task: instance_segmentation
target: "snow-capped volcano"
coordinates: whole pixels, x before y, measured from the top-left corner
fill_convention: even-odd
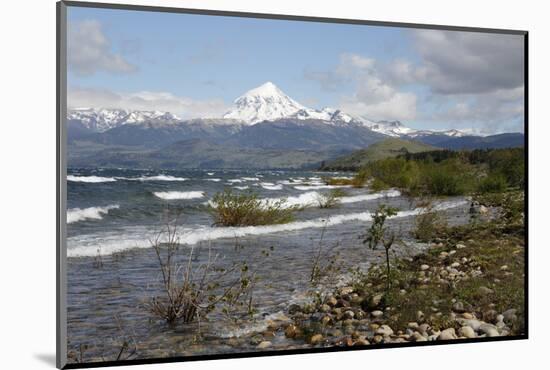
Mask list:
[[[174,122],[179,120],[179,117],[169,112],[155,111],[132,111],[121,109],[107,109],[85,108],[77,108],[68,111],[67,120],[77,121],[86,128],[98,132],[104,132],[110,129],[126,124],[135,124],[145,122],[153,121]]]
[[[271,121],[291,116],[297,112],[306,108],[283,93],[276,85],[271,82],[266,82],[260,86],[248,91],[243,95],[237,98],[234,102],[234,107],[224,114],[222,118],[237,119],[243,121],[249,124],[254,124],[265,120]]]
[[[264,121],[274,121],[279,119],[288,118],[303,120],[307,120],[312,119],[324,121],[332,124],[342,123],[346,124],[351,122],[360,123],[361,120],[353,117],[337,109],[331,108],[325,108],[321,110],[317,110],[306,107],[292,99],[271,82],[266,82],[260,86],[250,90],[238,98],[234,102],[234,107],[224,114],[223,118],[237,119],[251,125]]]

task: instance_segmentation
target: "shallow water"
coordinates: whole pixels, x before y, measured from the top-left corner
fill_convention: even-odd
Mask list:
[[[398,207],[401,211],[397,217],[388,221],[390,227],[406,239],[416,212],[408,200],[393,192],[372,196],[367,189],[345,188],[346,196],[337,208],[321,209],[312,205],[297,213],[297,221],[283,226],[232,229],[212,227],[205,204],[214,193],[226,187],[247,186],[256,190],[262,198],[292,197],[289,201],[307,204],[313,197],[304,194],[330,191],[321,182],[318,173],[271,171],[256,172],[216,171],[155,172],[143,171],[97,171],[74,170],[69,173],[79,179],[90,179],[95,182],[69,182],[69,208],[82,210],[95,207],[119,206],[99,213],[97,218],[82,218],[69,224],[68,255],[68,333],[70,350],[86,344],[85,360],[115,359],[125,339],[137,343],[137,357],[142,358],[256,351],[255,333],[266,329],[269,320],[284,319],[281,313],[292,303],[307,299],[309,273],[315,248],[319,245],[321,237],[324,250],[339,252],[344,269],[360,264],[364,267],[381,260],[384,252],[368,250],[360,241],[369,223],[369,213],[382,202]],[[201,322],[201,340],[196,342],[197,324],[171,326],[152,318],[144,306],[150,297],[159,293],[160,270],[155,256],[147,241],[159,228],[167,208],[180,210],[185,216],[178,221],[181,240],[185,241],[178,254],[179,261],[185,262],[192,247],[198,264],[207,260],[209,252],[217,257],[217,265],[228,267],[234,263],[246,260],[259,278],[254,290],[254,299],[258,313],[253,319],[237,325],[231,324],[214,311],[209,322]],[[468,206],[461,198],[440,200],[451,225],[467,221]],[[275,333],[272,349],[295,348],[304,344]],[[395,246],[395,254],[418,254],[425,246],[408,241],[407,248]],[[170,200],[156,196],[154,192],[205,193],[202,197],[177,196]],[[261,257],[262,250],[271,250],[268,257]],[[236,241],[241,247],[235,249]]]

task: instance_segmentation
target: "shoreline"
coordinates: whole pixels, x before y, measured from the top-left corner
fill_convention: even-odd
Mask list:
[[[328,294],[313,305],[295,306],[291,316],[293,323],[284,328],[286,337],[298,339],[313,346],[349,346],[392,343],[400,343],[524,335],[523,291],[516,291],[517,297],[505,297],[514,289],[523,285],[524,251],[523,238],[517,237],[484,235],[483,229],[477,239],[452,238],[436,244],[412,258],[399,259],[395,262],[395,268],[400,269],[392,278],[395,285],[389,292],[383,289],[384,272],[379,265],[372,266],[362,282],[355,281]],[[485,263],[486,256],[497,261],[497,266],[491,266]]]
[[[215,316],[205,325],[203,341],[193,342],[195,325],[179,325],[173,329],[151,318],[150,314],[138,306],[155,292],[147,289],[148,285],[154,284],[159,273],[152,249],[131,249],[121,254],[104,256],[100,260],[102,267],[95,267],[96,257],[85,257],[69,258],[69,271],[72,283],[69,287],[69,327],[70,351],[78,351],[77,343],[88,343],[87,338],[103,335],[123,338],[125,334],[120,332],[114,319],[117,315],[128,318],[121,325],[127,333],[134,332],[136,341],[140,343],[139,358],[163,357],[175,355],[195,355],[203,353],[240,352],[255,351],[262,341],[271,341],[270,350],[297,348],[309,348],[310,344],[304,340],[296,340],[286,337],[284,330],[294,319],[288,312],[289,308],[309,302],[311,298],[307,295],[309,284],[306,279],[309,267],[311,242],[318,242],[319,230],[303,230],[298,234],[303,242],[296,245],[286,237],[273,234],[246,238],[246,244],[253,249],[246,250],[244,254],[276,245],[273,257],[265,261],[263,281],[257,293],[257,304],[260,311],[255,321],[244,322],[236,326],[225,326],[224,322],[217,323]],[[326,247],[332,243],[331,239],[344,242],[339,248],[346,261],[346,266],[353,266],[358,259],[367,265],[377,263],[382,257],[381,251],[371,251],[358,244],[357,236],[364,230],[364,222],[336,225],[338,232],[325,235]],[[84,357],[92,359],[102,356],[106,358],[119,347],[115,344],[104,349],[88,350]],[[445,211],[450,219],[463,224],[467,208],[463,206]],[[236,253],[233,242],[226,240],[223,245],[221,241],[213,246],[223,255]],[[392,224],[396,230],[409,229],[415,217],[393,219]],[[395,251],[406,256],[423,251],[424,246],[413,244],[413,249]],[[286,269],[281,269],[281,264],[287,265]],[[289,282],[287,276],[294,276]],[[226,256],[231,260],[237,257]],[[343,240],[340,235],[347,235]],[[310,240],[313,235],[316,239]]]
[[[300,300],[284,299],[284,306],[252,321],[243,322],[230,332],[222,325],[198,342],[183,340],[180,330],[173,332],[157,325],[147,326],[151,341],[160,341],[157,349],[149,348],[146,340],[140,347],[137,358],[156,358],[170,356],[189,356],[212,353],[239,353],[341,346],[360,346],[521,335],[524,319],[521,304],[515,305],[502,299],[508,283],[511,287],[524,278],[516,274],[524,269],[522,238],[508,235],[495,236],[486,229],[469,230],[467,226],[455,227],[457,232],[428,245],[413,255],[404,255],[392,261],[397,271],[392,284],[392,300],[386,301],[383,287],[384,275],[379,262],[370,262],[370,267],[363,272],[362,281],[353,275],[336,288],[328,288],[319,299],[305,286]],[[420,298],[413,300],[414,312],[407,312],[408,317],[394,317],[411,308],[405,304],[420,294]],[[146,254],[144,250],[135,250],[125,257],[132,260]],[[466,290],[473,294],[467,301],[462,295]],[[488,265],[486,258],[498,262],[493,266]],[[194,324],[179,328],[193,331]],[[522,303],[521,296],[511,302]],[[445,283],[453,289],[441,289]],[[90,361],[101,360],[96,355]],[[117,263],[115,259],[106,263]],[[168,345],[161,345],[164,340]]]

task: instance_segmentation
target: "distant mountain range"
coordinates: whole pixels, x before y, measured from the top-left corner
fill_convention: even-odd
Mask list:
[[[79,109],[73,109],[68,112],[67,120],[71,123],[78,124],[82,127],[91,131],[98,132],[103,132],[127,124],[136,124],[148,122],[157,122],[174,123],[182,120],[172,113],[159,111],[132,111],[120,109],[103,109],[81,108]]]
[[[211,118],[184,120],[169,112],[153,111],[132,111],[120,109],[102,109],[84,108],[69,110],[67,118],[70,166],[164,167],[200,167],[295,168],[318,166],[322,161],[333,159],[359,149],[364,149],[389,137],[415,141],[439,148],[460,149],[518,146],[523,145],[523,134],[505,134],[489,136],[474,136],[458,130],[437,131],[412,129],[405,126],[400,121],[375,121],[362,117],[353,116],[337,109],[327,108],[316,110],[305,107],[285,94],[270,81],[237,97],[232,108],[220,118]]]

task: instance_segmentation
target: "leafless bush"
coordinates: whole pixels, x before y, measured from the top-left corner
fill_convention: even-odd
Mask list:
[[[413,231],[413,235],[416,239],[427,242],[431,241],[443,232],[447,227],[447,222],[442,212],[436,210],[432,201],[428,199],[423,201],[417,205],[423,208],[423,211],[415,218],[415,228]]]
[[[101,251],[101,247],[98,247],[96,256],[94,258],[93,267],[98,269],[103,267],[103,261]]]
[[[224,314],[230,314],[236,306],[243,307],[247,301],[248,310],[252,310],[252,291],[257,274],[249,269],[247,262],[234,263],[228,268],[222,268],[218,261],[219,256],[213,253],[209,245],[206,261],[201,263],[195,255],[195,249],[191,248],[188,255],[182,264],[177,263],[177,257],[180,246],[176,222],[167,224],[151,243],[155,253],[161,271],[160,286],[162,293],[151,298],[147,305],[148,309],[153,315],[170,323],[181,321],[185,323],[190,323],[196,320],[200,323],[201,319],[218,306]],[[226,281],[225,286],[221,286],[221,281]]]
[[[312,248],[312,257],[309,277],[309,281],[312,285],[316,285],[324,281],[330,280],[336,276],[341,271],[342,265],[339,252],[335,251],[340,245],[337,243],[331,247],[324,246],[324,238],[326,230],[326,223],[321,232],[320,239],[316,246],[315,243]]]
[[[325,194],[319,194],[316,199],[319,206],[319,208],[333,208],[339,205],[340,203],[340,198],[346,194],[343,190],[339,189],[335,189]]]

